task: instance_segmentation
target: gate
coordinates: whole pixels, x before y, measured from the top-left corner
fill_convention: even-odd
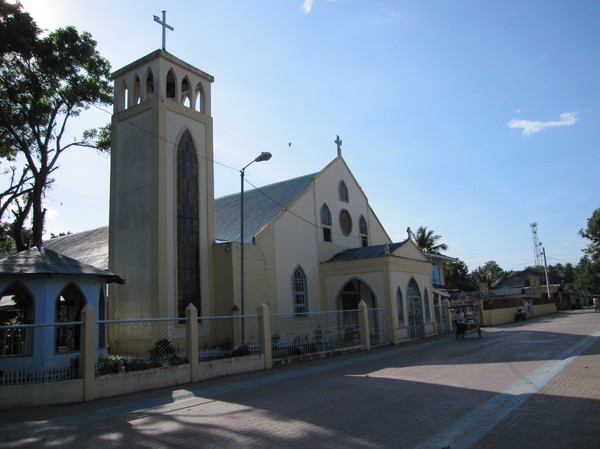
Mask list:
[[[408,311],[409,333],[409,337],[412,339],[417,339],[424,338],[424,330],[422,314],[422,307],[421,296],[415,281],[412,279],[408,287]]]

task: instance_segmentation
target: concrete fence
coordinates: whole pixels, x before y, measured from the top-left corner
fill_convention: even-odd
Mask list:
[[[184,330],[178,329],[183,333],[184,347],[181,359],[184,363],[133,371],[98,375],[98,363],[103,351],[98,344],[98,332],[104,332],[106,322],[97,321],[95,310],[89,304],[83,309],[81,321],[81,338],[77,378],[55,382],[0,386],[0,408],[5,409],[33,406],[86,401],[145,390],[196,382],[216,377],[273,368],[274,360],[274,349],[280,362],[282,358],[280,351],[282,342],[280,334],[271,332],[273,320],[281,321],[281,317],[272,316],[267,305],[262,304],[257,308],[256,327],[260,349],[227,358],[202,361],[200,355],[204,351],[198,346],[203,337],[199,335],[199,322],[196,308],[192,305],[188,306],[185,319],[176,319],[180,323],[185,322]],[[309,347],[319,353],[349,350],[370,350],[373,339],[373,324],[369,324],[369,315],[373,316],[373,310],[368,310],[365,303],[361,301],[351,328],[347,323],[342,323],[343,345],[326,349],[316,341]],[[323,328],[319,330],[331,332],[331,329]],[[0,371],[4,368],[0,357]],[[330,338],[322,340],[325,342],[334,341]],[[312,330],[312,334],[318,335],[318,331]],[[200,321],[208,321],[205,317]]]

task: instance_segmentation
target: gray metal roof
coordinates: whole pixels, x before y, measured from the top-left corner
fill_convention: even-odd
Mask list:
[[[44,248],[50,249],[65,256],[75,259],[84,264],[90,265],[102,270],[108,270],[109,266],[108,249],[108,225],[100,228],[59,237],[53,238],[43,243]]]
[[[246,243],[251,243],[254,236],[304,192],[309,188],[318,173],[314,173],[251,190],[245,191],[244,204],[244,239]],[[109,263],[108,252],[108,225],[95,229],[50,239],[44,243],[44,248],[55,252],[101,270],[108,270]],[[240,193],[219,198],[215,200],[215,226],[216,240],[225,241],[240,241]]]
[[[123,279],[112,273],[81,262],[78,260],[65,256],[45,247],[38,248],[33,246],[33,248],[13,254],[0,261],[0,276],[4,276],[8,275],[13,276],[16,274],[25,275],[50,274],[81,275],[97,276],[103,278],[108,282],[124,283]]]
[[[245,191],[244,196],[244,243],[251,243],[254,236],[279,214],[293,203],[296,198],[309,188],[318,172],[300,177],[261,187],[257,189]],[[215,227],[216,241],[240,241],[240,193],[215,199],[215,212],[216,220]]]
[[[392,253],[407,241],[398,243],[377,245],[347,249],[331,258],[328,262],[339,261],[348,261],[357,260],[380,257]]]

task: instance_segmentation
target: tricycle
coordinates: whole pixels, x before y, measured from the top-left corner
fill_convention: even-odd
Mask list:
[[[455,304],[451,305],[453,312],[453,319],[455,327],[455,335],[457,340],[460,338],[464,339],[466,334],[477,333],[480,339],[482,335],[481,328],[481,321],[479,315],[479,307],[475,304],[463,303],[461,304]]]

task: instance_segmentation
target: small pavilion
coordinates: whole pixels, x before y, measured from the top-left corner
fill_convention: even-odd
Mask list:
[[[11,255],[0,261],[0,355],[3,359],[3,368],[8,371],[25,370],[29,372],[39,372],[51,369],[67,369],[77,364],[81,341],[81,313],[86,304],[94,308],[100,321],[106,320],[106,302],[107,284],[114,283],[123,284],[124,280],[115,274],[81,262],[44,247],[35,247]],[[101,324],[97,332],[98,338],[99,354],[104,354],[106,346],[106,335]],[[47,325],[51,323],[65,323],[57,325]]]

